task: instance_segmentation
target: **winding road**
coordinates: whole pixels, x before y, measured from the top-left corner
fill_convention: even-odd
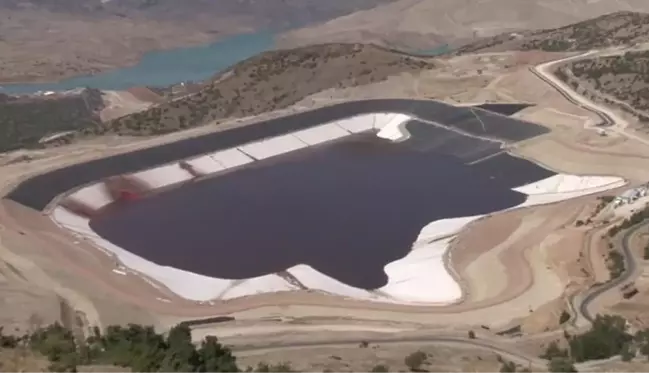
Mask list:
[[[573,90],[548,70],[555,65],[573,60],[581,59],[596,54],[596,51],[590,51],[582,54],[552,61],[530,68],[530,71],[553,88],[571,103],[585,110],[592,112],[601,118],[602,122],[601,126],[604,126],[626,137],[640,142],[649,146],[649,140],[641,138],[624,130],[627,123],[609,109],[603,107],[580,95]],[[598,297],[604,293],[623,284],[631,278],[637,269],[637,263],[629,247],[629,240],[636,231],[648,225],[649,223],[642,223],[626,231],[622,239],[622,254],[624,258],[625,266],[624,272],[618,277],[598,286],[591,288],[586,294],[577,308],[582,317],[591,323],[594,319],[589,309],[590,304]]]

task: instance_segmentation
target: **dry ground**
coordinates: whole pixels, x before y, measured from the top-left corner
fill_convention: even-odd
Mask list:
[[[37,317],[46,320],[60,318],[61,298],[89,323],[105,325],[111,323],[138,322],[167,326],[184,318],[231,313],[244,323],[252,323],[244,334],[258,340],[285,328],[284,337],[291,339],[294,322],[318,316],[329,326],[335,319],[347,326],[347,336],[383,328],[379,333],[386,333],[386,324],[399,329],[466,334],[467,328],[476,328],[482,333],[491,333],[480,329],[481,323],[504,327],[521,323],[524,332],[540,332],[557,327],[560,310],[565,308],[564,297],[591,279],[581,269],[593,267],[581,259],[580,250],[591,247],[585,229],[574,228],[574,221],[593,209],[593,196],[558,204],[494,215],[471,225],[455,242],[451,263],[464,277],[464,285],[468,288],[467,303],[448,307],[414,307],[347,300],[310,293],[269,294],[208,305],[181,300],[163,288],[156,289],[135,274],[121,275],[112,272],[118,263],[85,242],[79,242],[60,230],[46,217],[7,201],[0,204],[0,256],[4,278],[2,291],[22,306],[6,309],[15,327],[28,328]],[[485,56],[493,64],[486,66],[483,60],[463,56],[451,62],[436,76],[430,72],[420,77],[400,77],[369,86],[317,95],[284,113],[330,103],[333,97],[351,97],[416,96],[468,102],[487,100],[512,101],[518,98],[538,104],[519,113],[520,118],[532,119],[553,129],[551,134],[519,144],[513,151],[518,155],[532,158],[553,169],[571,173],[620,175],[634,181],[649,180],[649,149],[624,138],[601,137],[586,125],[590,114],[567,103],[562,97],[533,76],[524,66],[513,66],[529,57]],[[0,180],[5,190],[27,175],[75,162],[214,130],[212,125],[190,131],[135,143],[127,138],[104,138],[63,148],[34,152],[35,161],[25,163],[4,164]],[[205,333],[226,334],[231,325],[217,325],[204,329]],[[263,329],[258,322],[269,317],[278,318]],[[485,278],[499,285],[492,288],[480,287]],[[18,152],[5,157],[5,162],[26,154]],[[555,58],[551,55],[537,55],[534,59]],[[246,125],[246,119],[228,125]],[[456,92],[445,90],[462,85]]]
[[[466,348],[421,342],[390,344],[379,343],[372,343],[366,348],[357,345],[349,346],[305,348],[249,353],[241,352],[236,355],[241,366],[255,366],[261,362],[275,363],[290,362],[292,368],[298,371],[322,371],[326,369],[337,372],[350,371],[369,371],[377,365],[384,365],[392,371],[408,371],[403,359],[413,352],[420,351],[428,354],[427,362],[422,368],[432,372],[439,372],[496,371],[500,370],[500,363],[495,353],[474,348]]]
[[[322,41],[372,42],[403,47],[413,50],[429,49],[444,43],[461,44],[476,38],[487,37],[509,32],[554,28],[618,11],[649,11],[649,5],[643,0],[595,1],[581,0],[571,0],[568,4],[562,0],[529,1],[511,0],[494,0],[484,1],[462,0],[399,0],[399,1],[334,19],[328,22],[288,32],[279,38],[280,45],[303,45]]]
[[[129,114],[145,110],[154,104],[154,97],[141,97],[145,95],[139,95],[134,94],[129,91],[103,91],[103,98],[105,105],[104,109],[101,110],[100,117],[103,122],[109,121],[123,116]]]

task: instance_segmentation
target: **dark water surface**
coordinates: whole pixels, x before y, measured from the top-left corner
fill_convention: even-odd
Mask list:
[[[512,183],[506,176],[490,177],[491,171],[498,170],[497,161],[516,166],[516,182],[542,179],[552,174],[531,163],[505,155],[492,158],[488,167],[468,166],[458,158],[411,146],[410,142],[395,144],[386,142],[370,134],[361,134],[339,141],[259,162],[244,168],[109,209],[91,221],[91,227],[100,235],[124,249],[160,264],[214,277],[242,279],[280,271],[300,263],[309,264],[317,270],[349,285],[372,290],[386,284],[385,265],[406,255],[422,228],[428,223],[440,219],[489,213],[523,203],[525,196],[509,189]]]
[[[130,173],[203,154],[238,146],[243,144],[308,128],[321,124],[359,114],[386,111],[407,114],[434,122],[472,134],[513,142],[541,135],[548,132],[547,128],[484,110],[453,106],[434,101],[401,99],[383,99],[347,102],[289,116],[269,120],[250,126],[240,127],[221,132],[217,132],[116,155],[70,166],[35,176],[22,182],[6,196],[8,198],[30,208],[44,210],[55,197],[76,187],[111,176]],[[472,141],[455,137],[451,139],[436,138],[437,143],[442,142],[447,152],[457,153],[454,148],[467,153],[471,157],[475,150],[466,144]]]

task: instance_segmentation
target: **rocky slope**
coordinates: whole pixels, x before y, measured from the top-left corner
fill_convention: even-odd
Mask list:
[[[318,25],[288,32],[279,38],[280,45],[299,45],[324,41],[351,41],[374,42],[407,49],[427,49],[443,43],[458,45],[475,38],[496,36],[504,32],[509,32],[553,28],[622,10],[644,11],[649,9],[649,2],[642,0],[597,1],[587,0],[552,0],[534,1],[512,0],[401,0],[367,10],[340,17]]]
[[[649,41],[649,14],[636,12],[621,11],[608,14],[588,20],[564,26],[559,28],[502,34],[492,38],[487,38],[464,46],[458,49],[456,53],[469,53],[495,51],[518,50],[572,51],[596,49],[619,45],[631,45]]]
[[[406,72],[414,72],[436,67],[430,60],[410,56],[369,45],[355,44],[325,44],[293,49],[266,52],[242,62],[203,85],[195,93],[157,106],[148,110],[123,117],[104,124],[100,127],[90,127],[85,130],[86,135],[97,135],[107,133],[141,136],[161,134],[225,119],[250,116],[287,107],[308,96],[327,89],[352,87],[381,81],[390,76]]]

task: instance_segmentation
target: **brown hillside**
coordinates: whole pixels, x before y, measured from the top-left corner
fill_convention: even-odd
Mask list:
[[[301,48],[267,52],[237,64],[233,68],[214,78],[213,82],[202,88],[198,93],[163,104],[151,109],[120,118],[84,132],[89,135],[108,133],[124,135],[153,135],[171,132],[229,118],[249,116],[287,107],[310,95],[331,88],[345,88],[377,82],[397,74],[433,68],[434,64],[429,60],[389,51],[375,46],[358,44],[325,44]]]
[[[634,44],[649,41],[649,14],[623,11],[609,14],[585,21],[553,29],[502,34],[496,37],[481,40],[464,46],[455,51],[459,54],[498,51],[517,50],[573,51],[603,48],[613,46]]]

